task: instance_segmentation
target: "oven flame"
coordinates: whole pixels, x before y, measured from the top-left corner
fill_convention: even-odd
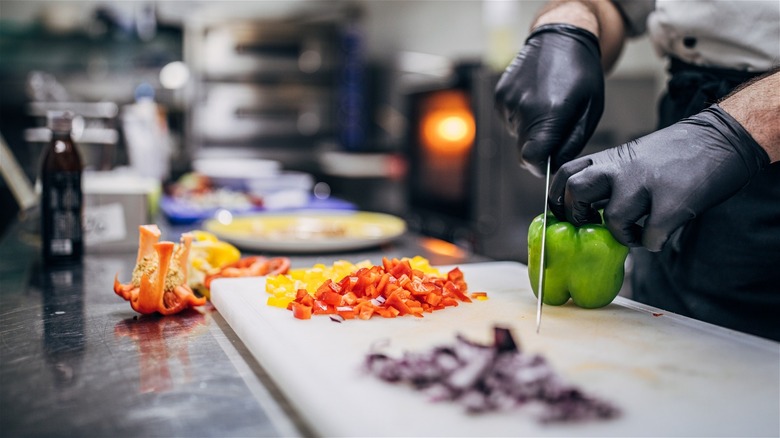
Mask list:
[[[468,137],[469,133],[469,129],[467,121],[464,118],[456,116],[447,116],[438,125],[438,135],[445,141],[454,142],[458,142]]]
[[[423,147],[435,155],[450,155],[461,156],[469,150],[473,144],[476,132],[475,120],[466,97],[461,91],[449,90],[435,95],[429,100],[423,113],[420,128]]]

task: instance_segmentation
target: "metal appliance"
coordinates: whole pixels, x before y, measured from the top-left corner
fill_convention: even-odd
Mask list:
[[[315,151],[320,144],[337,141],[340,82],[345,56],[341,47],[344,21],[338,14],[324,19],[303,14],[265,19],[257,16],[209,16],[191,20],[185,26],[185,59],[192,69],[191,108],[187,118],[188,153],[191,158],[248,156],[279,161],[288,169],[316,172],[317,163]]]

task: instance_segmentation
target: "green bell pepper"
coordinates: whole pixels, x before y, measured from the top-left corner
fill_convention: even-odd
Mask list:
[[[546,235],[543,303],[550,305],[563,305],[571,298],[576,305],[585,308],[597,308],[605,306],[612,302],[617,295],[622,285],[624,277],[624,265],[629,249],[615,240],[609,230],[602,224],[587,224],[580,227],[576,227],[567,222],[557,220],[554,215],[548,213]],[[530,224],[528,236],[528,248],[529,254],[528,273],[534,294],[538,297],[538,288],[542,237],[543,215],[539,215]]]

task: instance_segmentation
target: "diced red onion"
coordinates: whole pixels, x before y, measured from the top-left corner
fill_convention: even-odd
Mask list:
[[[405,352],[398,360],[381,353],[373,352],[366,357],[365,367],[368,372],[383,380],[394,383],[405,382],[426,393],[434,401],[451,400],[461,404],[470,414],[523,407],[542,407],[537,416],[540,422],[567,422],[614,418],[620,412],[610,404],[587,395],[577,388],[564,382],[542,356],[523,354],[507,328],[494,327],[494,345],[478,344],[458,335],[454,345],[437,347],[431,350],[418,353]]]

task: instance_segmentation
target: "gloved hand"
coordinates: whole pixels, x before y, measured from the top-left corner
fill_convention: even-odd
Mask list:
[[[500,78],[495,93],[497,107],[503,114],[510,131],[518,136],[518,144],[523,165],[536,175],[545,175],[547,157],[551,155],[551,166],[553,171],[579,154],[593,133],[603,112],[604,102],[604,76],[601,64],[599,43],[595,35],[583,29],[567,24],[546,24],[535,29],[527,39],[525,45]]]
[[[565,219],[575,225],[600,221],[595,208],[604,205],[604,218],[606,225],[618,241],[629,246],[643,246],[652,251],[660,251],[674,231],[709,208],[727,199],[743,188],[761,168],[769,164],[769,158],[766,152],[737,121],[716,104],[701,112],[666,128],[620,146],[577,159],[562,166],[552,181],[548,202],[553,213],[560,219]],[[644,218],[644,226],[636,223]]]

